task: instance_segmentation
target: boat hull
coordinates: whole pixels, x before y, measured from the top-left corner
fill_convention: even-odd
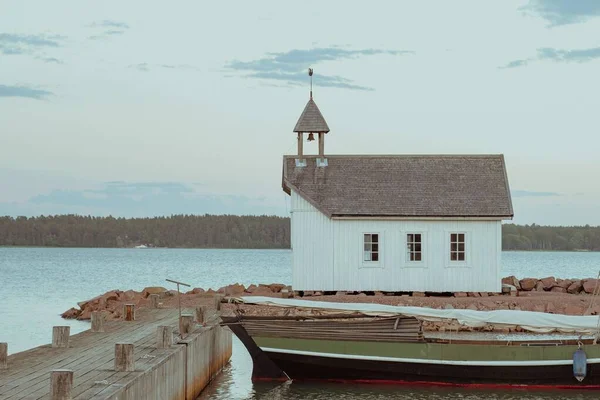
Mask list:
[[[505,344],[501,345],[464,343],[406,342],[357,340],[306,338],[294,338],[290,332],[269,336],[256,335],[257,327],[246,330],[244,324],[231,319],[230,328],[247,348],[253,360],[252,380],[318,380],[410,384],[455,385],[460,386],[577,388],[600,389],[600,345],[584,345],[587,356],[587,372],[584,380],[579,382],[574,378],[572,355],[578,348],[577,344],[536,343],[524,345]],[[322,332],[315,332],[313,336],[324,336]]]
[[[588,365],[586,378],[580,383],[574,378],[572,365],[506,366],[459,365],[403,362],[336,357],[264,351],[267,357],[293,380],[315,380],[350,381],[380,383],[448,385],[465,386],[516,386],[581,388],[600,389],[600,365]],[[255,376],[254,380],[264,380],[265,377]]]

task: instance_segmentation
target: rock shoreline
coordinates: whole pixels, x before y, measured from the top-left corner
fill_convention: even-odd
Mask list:
[[[455,308],[487,311],[501,309],[523,310],[570,315],[600,314],[600,305],[592,304],[592,294],[599,289],[600,280],[594,279],[557,279],[550,277],[539,279],[533,278],[517,279],[514,275],[502,279],[504,293],[474,292],[440,293],[412,292],[408,293],[396,292],[327,292],[317,291],[293,292],[292,287],[279,283],[251,285],[247,287],[238,283],[223,287],[218,290],[195,288],[182,294],[181,299],[183,307],[205,304],[210,305],[214,296],[219,294],[225,297],[250,296],[284,297],[307,297],[322,301],[378,303],[393,305],[405,305],[445,309]],[[124,304],[135,304],[138,309],[150,307],[150,294],[158,294],[161,308],[177,308],[177,291],[159,287],[146,287],[140,292],[132,290],[112,290],[102,295],[78,303],[78,308],[71,308],[61,315],[65,319],[89,320],[93,311],[103,311],[107,320],[116,320],[121,318]],[[269,307],[253,306],[262,314],[268,314]]]

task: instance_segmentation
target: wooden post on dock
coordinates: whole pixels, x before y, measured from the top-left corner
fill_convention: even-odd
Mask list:
[[[189,315],[183,315],[180,317],[180,321],[181,333],[182,338],[188,335],[194,328],[194,317],[195,316],[187,314]]]
[[[161,349],[165,348],[169,348],[173,343],[173,330],[171,326],[157,326],[157,348]]]
[[[223,298],[223,295],[217,294],[214,298],[214,302],[216,311],[220,311],[221,309],[221,302]]]
[[[133,304],[125,304],[124,307],[123,311],[123,315],[124,321],[134,321],[135,319],[135,305]]]
[[[150,294],[149,297],[151,305],[151,308],[155,309],[159,308],[159,295],[157,294]]]
[[[70,326],[54,326],[52,336],[52,348],[65,348],[69,347],[70,331]]]
[[[205,306],[197,306],[195,310],[196,320],[199,324],[203,324],[205,320],[206,308]]]
[[[50,400],[72,400],[73,375],[73,371],[65,369],[60,369],[58,370],[53,370],[51,373],[51,390],[50,388],[51,395]]]
[[[115,371],[120,372],[131,372],[135,371],[134,354],[134,345],[131,343],[116,343],[115,346],[115,352],[114,367]]]
[[[0,344],[0,370],[7,369],[7,356],[8,344],[4,342],[3,342],[1,343]]]
[[[102,312],[98,311],[94,311],[92,312],[91,313],[91,332],[104,332],[104,315]]]

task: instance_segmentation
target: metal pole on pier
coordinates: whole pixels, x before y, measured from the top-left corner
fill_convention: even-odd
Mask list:
[[[180,285],[188,287],[192,286],[191,285],[177,281],[169,279],[166,279],[167,282],[175,283],[177,285],[178,299],[179,319],[179,331],[183,338],[182,316],[181,309],[181,300]]]

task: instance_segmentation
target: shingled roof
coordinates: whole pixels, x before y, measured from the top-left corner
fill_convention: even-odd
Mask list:
[[[326,133],[330,131],[328,126],[324,118],[319,109],[314,101],[311,96],[296,124],[293,132],[312,133],[317,133],[322,132]]]
[[[295,160],[298,156],[283,156],[283,188],[289,195],[292,189],[328,217],[485,217],[508,219],[514,215],[503,155],[400,155],[396,156],[327,156],[328,165],[324,167],[316,166],[316,158],[306,157],[307,166],[297,168]]]

